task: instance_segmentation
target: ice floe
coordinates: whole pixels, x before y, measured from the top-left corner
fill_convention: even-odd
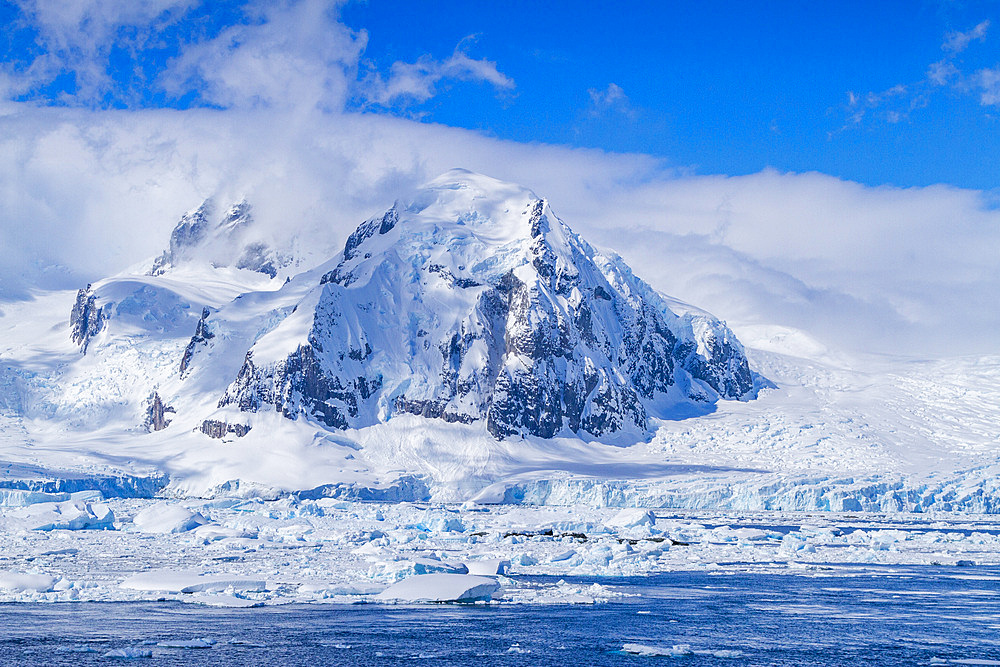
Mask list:
[[[202,514],[176,504],[158,503],[141,511],[133,517],[132,523],[141,531],[151,533],[178,533],[192,530],[209,522]]]
[[[154,570],[133,575],[121,582],[120,586],[125,589],[169,593],[193,593],[211,591],[248,591],[255,592],[265,590],[267,585],[265,580],[235,576],[211,575],[190,571]]]
[[[389,602],[464,602],[487,601],[501,588],[496,580],[486,577],[472,575],[450,574],[427,574],[414,576],[394,584],[375,597],[376,601]]]

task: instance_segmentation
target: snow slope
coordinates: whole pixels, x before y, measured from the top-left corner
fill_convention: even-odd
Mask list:
[[[703,312],[665,297],[635,277],[615,255],[600,252],[572,233],[545,202],[523,188],[455,170],[357,229],[341,255],[309,268],[299,257],[265,272],[240,260],[255,239],[248,205],[241,201],[217,217],[205,206],[185,215],[161,258],[73,293],[38,293],[30,300],[0,306],[0,487],[72,491],[100,487],[106,495],[276,496],[287,491],[363,499],[427,499],[696,508],[999,511],[1000,357],[919,360],[849,355],[817,345],[806,333],[775,326],[737,329],[746,349],[726,326]],[[262,254],[277,259],[290,251],[271,241]]]

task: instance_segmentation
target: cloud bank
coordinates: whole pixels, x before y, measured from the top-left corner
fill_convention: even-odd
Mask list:
[[[684,176],[648,156],[499,141],[468,131],[369,114],[319,113],[298,116],[295,122],[279,111],[99,111],[27,108],[0,118],[1,291],[8,298],[23,296],[34,286],[74,288],[159,253],[178,217],[208,196],[251,197],[259,219],[274,237],[303,236],[312,247],[333,256],[359,221],[381,211],[421,183],[456,165],[522,183],[549,198],[557,214],[597,245],[619,252],[656,288],[712,311],[734,324],[779,324],[800,328],[833,346],[889,352],[966,353],[994,350],[998,320],[1000,214],[981,193],[944,186],[921,188],[873,188],[815,173],[787,174],[769,171],[743,177]]]
[[[22,2],[26,29],[43,48],[41,54],[4,68],[0,117],[0,299],[28,298],[35,288],[76,288],[160,253],[177,218],[209,196],[229,201],[247,195],[267,235],[299,239],[319,257],[335,255],[354,226],[445,170],[459,166],[529,186],[551,202],[556,212],[593,243],[620,253],[655,288],[711,311],[735,325],[776,324],[802,329],[832,347],[884,352],[941,355],[996,352],[1000,319],[996,296],[1000,291],[1000,213],[985,193],[942,186],[918,188],[868,187],[820,174],[767,171],[746,176],[694,176],[651,156],[502,141],[478,133],[363,111],[430,99],[451,80],[479,81],[493,91],[510,92],[516,85],[495,62],[470,56],[465,41],[444,59],[429,55],[373,74],[364,67],[365,35],[339,23],[336,3],[310,0],[239,4],[231,21],[202,31],[170,32],[203,8],[192,0],[167,0],[139,5],[78,0],[62,12],[51,1]],[[155,109],[148,99],[137,103],[108,76],[109,42],[133,56],[132,64],[144,73],[138,82],[174,100],[189,99],[191,109]],[[944,63],[987,33],[985,25],[946,38]],[[607,108],[628,103],[620,86],[591,91],[592,105]],[[55,101],[39,91],[69,71],[79,85]],[[167,54],[152,64],[146,58],[153,41]],[[981,75],[982,94],[996,90],[997,80]]]

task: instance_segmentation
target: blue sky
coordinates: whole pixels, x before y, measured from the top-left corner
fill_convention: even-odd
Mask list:
[[[519,141],[535,140],[657,154],[700,173],[745,174],[767,166],[794,171],[816,170],[869,184],[923,185],[940,182],[978,188],[995,188],[1000,171],[1000,105],[981,103],[983,90],[973,80],[977,71],[1000,67],[1000,3],[851,2],[833,3],[708,1],[693,3],[497,3],[435,2],[436,12],[427,12],[425,3],[412,3],[407,10],[389,3],[349,4],[343,14],[348,25],[369,30],[368,57],[381,69],[396,60],[413,60],[427,50],[442,57],[467,35],[475,35],[468,52],[490,58],[518,84],[515,91],[491,100],[473,86],[458,86],[432,103],[412,108],[440,122],[481,129]],[[928,67],[944,60],[965,72],[945,85],[928,85]],[[971,40],[958,54],[941,47],[951,35],[974,29],[989,20],[984,38]],[[901,85],[908,89],[878,102],[850,104],[851,92],[863,99]]]
[[[375,0],[322,7],[322,11],[351,30],[352,47],[320,61],[346,70],[350,91],[331,105],[478,130],[497,138],[651,154],[678,168],[700,174],[750,174],[769,166],[781,171],[816,171],[867,184],[909,186],[942,183],[984,190],[996,189],[1000,166],[1000,6],[997,2],[683,3],[455,2],[390,2]],[[43,104],[136,108],[240,105],[238,100],[213,96],[203,77],[170,75],[182,51],[216,40],[227,29],[274,19],[252,3],[168,0],[146,3],[147,11],[111,9],[104,13],[67,9],[87,3],[0,2],[4,73],[23,82],[12,97]],[[373,94],[372,83],[392,81],[393,69],[410,65],[430,88],[414,95]],[[451,62],[456,54],[482,66],[479,71]],[[297,3],[267,3],[292,8]]]

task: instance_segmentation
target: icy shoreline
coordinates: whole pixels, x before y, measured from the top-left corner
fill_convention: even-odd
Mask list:
[[[384,592],[396,583],[427,577],[436,592],[444,582],[469,600],[527,604],[592,604],[620,597],[625,593],[612,584],[571,585],[558,578],[643,577],[678,571],[795,573],[814,571],[831,577],[831,565],[848,576],[859,568],[919,565],[955,566],[956,577],[963,575],[962,565],[1000,565],[1000,517],[987,515],[744,511],[690,511],[548,506],[354,502],[327,498],[237,499],[103,499],[94,492],[81,492],[64,501],[35,495],[18,507],[0,507],[0,602],[37,602],[171,600],[232,607],[297,603],[351,603],[399,600]],[[402,601],[435,601],[418,591]]]

